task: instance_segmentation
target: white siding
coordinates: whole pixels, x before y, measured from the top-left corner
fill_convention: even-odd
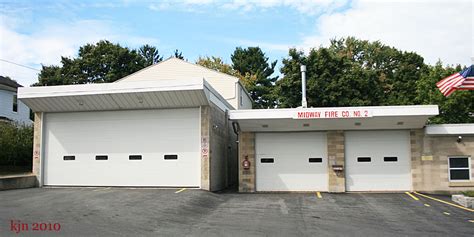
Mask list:
[[[238,78],[222,73],[194,64],[175,58],[171,58],[157,64],[146,68],[128,76],[118,81],[119,82],[139,81],[162,80],[182,80],[195,78],[204,79],[226,100],[237,110],[240,106],[237,92],[238,92],[237,88],[239,87]]]
[[[19,123],[29,124],[33,124],[29,117],[30,115],[30,110],[24,103],[19,100],[18,101],[18,110],[17,112],[13,112],[13,96],[17,93],[15,92],[3,90],[0,90],[0,117],[6,117],[10,119]]]

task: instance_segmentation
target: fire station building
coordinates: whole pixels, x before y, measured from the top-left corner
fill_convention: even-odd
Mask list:
[[[137,187],[191,187],[215,191],[237,184],[240,192],[310,191],[344,192],[349,191],[398,191],[451,192],[474,189],[474,166],[471,161],[474,151],[474,124],[426,125],[428,118],[438,115],[438,107],[434,105],[274,109],[251,109],[252,103],[250,96],[237,78],[177,59],[172,58],[132,74],[114,83],[20,88],[18,98],[35,112],[33,172],[37,175],[38,186],[114,186]]]

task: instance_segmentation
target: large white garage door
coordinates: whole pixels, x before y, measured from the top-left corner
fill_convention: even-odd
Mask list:
[[[302,132],[298,133],[256,133],[256,191],[327,191],[328,185],[326,135],[325,133],[309,132]]]
[[[95,112],[61,113],[45,113],[45,123],[43,128],[45,141],[44,156],[44,185],[90,186],[161,186],[184,187],[200,187],[200,133],[199,108],[193,109],[173,109],[151,110]]]
[[[346,167],[346,191],[405,191],[411,189],[411,173],[409,147],[409,131],[349,131],[345,133]]]

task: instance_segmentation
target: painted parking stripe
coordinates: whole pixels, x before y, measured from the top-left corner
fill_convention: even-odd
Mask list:
[[[428,204],[423,204],[425,205],[423,206],[430,207],[430,205]]]
[[[413,192],[416,194],[422,197],[428,198],[445,204],[459,208],[467,211],[474,212],[474,210],[469,208],[468,208],[455,204],[445,201],[432,197],[431,197],[427,195],[421,194],[417,192]]]
[[[449,212],[443,212],[443,214],[447,215],[451,215],[450,214]]]
[[[179,190],[174,193],[180,193],[186,190],[186,188],[183,188]]]
[[[320,192],[316,192],[317,197],[321,199],[322,197],[321,193]]]
[[[409,192],[405,192],[406,194],[412,198],[417,201],[420,199],[418,198]]]
[[[469,222],[474,223],[474,220],[469,220]]]

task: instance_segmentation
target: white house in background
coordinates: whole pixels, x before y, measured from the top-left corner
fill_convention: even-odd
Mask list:
[[[22,102],[17,99],[17,89],[22,86],[16,82],[6,77],[0,76],[0,121],[11,121],[16,122],[22,124],[32,124],[32,121],[30,119],[30,109]]]

